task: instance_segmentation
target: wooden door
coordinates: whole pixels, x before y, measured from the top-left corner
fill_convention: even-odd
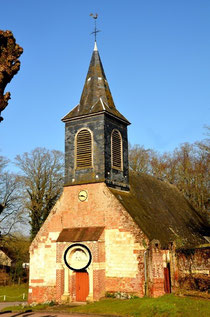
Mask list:
[[[81,301],[86,301],[86,299],[89,293],[89,277],[87,272],[76,272],[76,301],[83,302]]]
[[[171,293],[171,288],[170,273],[170,265],[169,262],[166,268],[164,268],[164,287],[165,293]]]

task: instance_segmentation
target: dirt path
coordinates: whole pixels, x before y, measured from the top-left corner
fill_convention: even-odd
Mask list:
[[[0,302],[0,312],[3,308],[11,306],[19,306],[21,304],[25,304],[26,306],[27,302]]]

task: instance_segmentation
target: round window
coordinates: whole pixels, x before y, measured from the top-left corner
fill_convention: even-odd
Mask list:
[[[91,253],[89,249],[84,245],[78,243],[72,245],[67,248],[64,254],[64,261],[67,267],[72,270],[77,271],[85,270],[90,264],[92,259]]]

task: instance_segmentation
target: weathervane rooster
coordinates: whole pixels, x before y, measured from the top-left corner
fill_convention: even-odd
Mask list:
[[[97,17],[98,19],[98,15],[96,12],[95,15],[92,13],[89,15],[94,19],[95,23],[95,27],[93,32],[90,34],[94,34],[95,38],[95,43],[96,41],[96,36],[99,31],[100,33],[100,30],[97,30],[96,23]]]

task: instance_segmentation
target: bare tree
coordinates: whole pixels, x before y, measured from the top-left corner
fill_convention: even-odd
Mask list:
[[[178,187],[189,200],[194,207],[194,208],[208,216],[209,208],[209,182],[210,142],[208,138],[202,141],[192,144],[186,143],[181,145],[171,153],[159,154],[149,149],[147,150],[140,146],[130,147],[129,155],[130,159],[130,166],[134,171],[147,173],[156,177],[174,184]]]
[[[146,149],[142,146],[136,145],[133,146],[129,145],[129,158],[130,168],[136,172],[151,173],[151,158],[156,155],[154,151],[150,149]]]
[[[11,31],[4,31],[0,30],[0,114],[1,116],[1,112],[5,109],[8,104],[8,100],[10,99],[10,92],[3,93],[7,84],[11,81],[15,74],[19,71],[20,67],[20,63],[19,59],[18,59],[23,52],[23,49],[17,44],[15,39]],[[4,119],[0,116],[0,122]]]
[[[0,228],[1,234],[5,236],[9,234],[16,229],[19,225],[25,223],[25,218],[21,206],[21,198],[19,185],[18,176],[7,171],[5,169],[8,163],[8,160],[1,156],[0,159]]]
[[[64,171],[63,153],[58,151],[53,150],[51,151],[44,148],[35,148],[32,152],[23,154],[22,156],[18,155],[16,158],[16,164],[20,169],[22,173],[20,179],[22,184],[24,200],[24,208],[29,211],[31,230],[31,239],[33,239],[48,215],[51,209],[60,195],[63,187],[63,169]]]

